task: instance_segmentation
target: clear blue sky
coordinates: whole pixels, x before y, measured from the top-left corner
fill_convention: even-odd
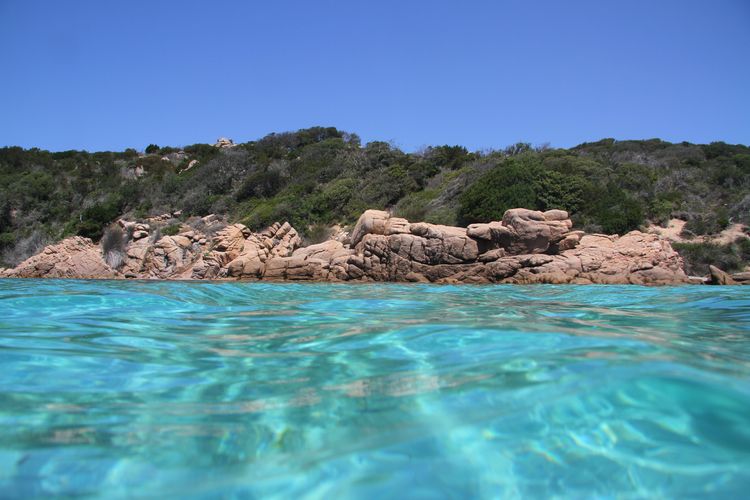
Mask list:
[[[750,0],[654,0],[338,1],[195,2],[191,1],[74,1],[0,0],[0,144],[49,149],[121,150],[130,146],[140,150],[150,143],[175,146],[215,140],[220,135],[244,142],[274,132],[325,124],[360,134],[364,141],[387,140],[409,151],[430,144],[462,144],[472,149],[497,148],[519,141],[565,147],[606,137],[621,139],[657,137],[672,141],[750,143]]]

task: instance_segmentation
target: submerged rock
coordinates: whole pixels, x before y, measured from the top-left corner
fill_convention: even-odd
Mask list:
[[[634,231],[623,236],[587,235],[580,231],[574,231],[567,212],[559,210],[541,212],[523,209],[513,209],[506,212],[502,220],[462,228],[418,222],[413,223],[380,210],[368,210],[362,214],[346,243],[335,239],[300,249],[301,239],[292,225],[276,223],[256,234],[241,224],[227,225],[211,238],[196,230],[187,230],[175,236],[165,236],[154,242],[140,234],[128,244],[121,269],[115,270],[103,263],[100,247],[83,238],[71,238],[52,246],[13,269],[4,271],[4,276],[109,278],[114,277],[164,279],[241,279],[351,281],[392,281],[456,283],[605,283],[665,284],[688,283],[682,260],[667,241],[656,235]],[[132,227],[148,233],[148,227]]]

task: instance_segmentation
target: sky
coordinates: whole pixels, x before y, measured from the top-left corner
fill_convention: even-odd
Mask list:
[[[428,145],[461,144],[472,150],[498,149],[520,141],[563,148],[611,136],[619,140],[658,138],[671,141],[750,143],[750,0],[643,0],[347,1],[306,0],[248,1],[76,1],[0,0],[0,144],[58,150],[142,150],[150,143],[175,146],[213,142],[221,135],[242,143],[272,133],[322,125],[357,133],[364,142],[382,139],[410,152]]]

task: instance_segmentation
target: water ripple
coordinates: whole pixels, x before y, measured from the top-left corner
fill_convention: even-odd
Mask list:
[[[82,496],[131,497],[355,497],[383,495],[417,497],[742,497],[750,486],[750,287],[518,286],[373,285],[31,280],[0,280],[0,497]]]

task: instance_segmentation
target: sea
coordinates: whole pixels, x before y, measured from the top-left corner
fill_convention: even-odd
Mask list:
[[[0,281],[0,498],[278,498],[282,499],[403,498],[747,498],[750,494],[750,287],[677,286],[473,285],[38,280],[4,279]]]

